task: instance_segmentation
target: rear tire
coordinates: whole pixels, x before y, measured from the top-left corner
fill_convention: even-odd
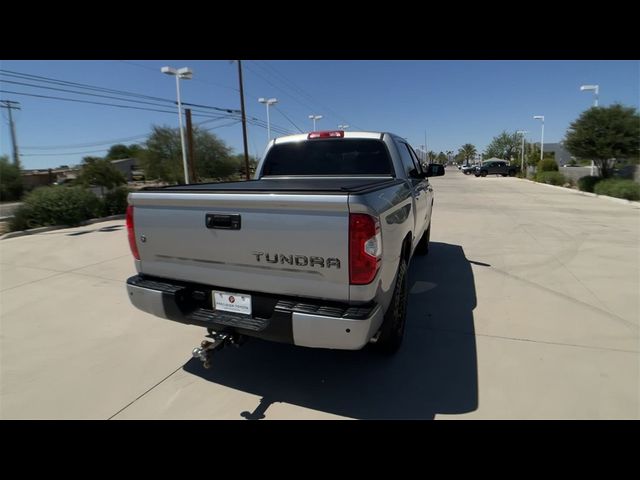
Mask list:
[[[482,177],[486,177],[487,175],[487,171],[481,171],[480,174]]]
[[[406,315],[406,310],[408,298],[408,282],[406,261],[402,259],[399,266],[393,297],[385,314],[378,339],[372,346],[376,350],[385,354],[394,354],[399,350],[404,336]]]

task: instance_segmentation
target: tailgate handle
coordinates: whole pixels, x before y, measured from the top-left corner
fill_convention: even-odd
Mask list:
[[[238,214],[227,215],[225,214],[206,214],[206,227],[213,229],[222,229],[239,230],[241,227],[241,216]]]

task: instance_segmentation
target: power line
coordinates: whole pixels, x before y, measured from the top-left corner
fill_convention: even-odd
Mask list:
[[[148,99],[152,100],[168,102],[172,102],[173,101],[165,98],[152,96],[144,94],[114,89],[76,82],[58,79],[51,77],[36,75],[1,69],[0,70],[0,75],[7,76],[24,80],[35,81],[63,86],[67,86],[102,92]]]
[[[336,118],[341,120],[343,123],[347,123],[345,117],[312,97],[310,94],[294,84],[292,81],[287,79],[275,69],[275,67],[269,65],[265,62],[258,63],[254,61],[252,63],[259,67],[265,72],[284,84],[289,88],[297,91],[300,98],[305,98],[307,99],[331,114]],[[361,128],[352,123],[353,126],[359,129]]]
[[[281,114],[297,129],[302,133],[304,131],[294,123],[284,112],[274,105],[273,105],[276,110]]]
[[[52,153],[47,153],[25,154],[20,154],[21,157],[42,156],[51,156],[72,155],[90,153],[94,153],[103,152],[108,150],[108,148],[104,148],[99,150],[84,151],[74,152]]]
[[[54,150],[59,149],[80,148],[84,148],[96,146],[115,144],[128,142],[142,138],[148,135],[147,133],[143,134],[137,135],[134,136],[96,142],[80,144],[58,145],[40,146],[25,146],[21,147],[22,149],[35,150]]]
[[[148,137],[149,133],[146,133],[133,136],[114,139],[81,144],[58,145],[40,146],[30,146],[20,147],[24,150],[46,150],[69,149],[107,145],[111,146],[116,144],[123,143]],[[198,126],[209,123],[227,119],[227,117],[222,117],[218,118],[215,118],[203,121],[196,124]],[[97,150],[90,152],[76,152],[79,153],[92,153],[104,150]],[[228,125],[238,123],[236,119]],[[38,154],[31,154],[27,155],[21,155],[24,156],[29,156],[40,155]],[[212,128],[218,128],[217,126]]]
[[[239,92],[239,89],[221,84],[208,80],[204,80],[200,78],[192,78],[191,80],[206,84],[212,85],[237,92]],[[134,62],[122,60],[117,60],[121,62],[132,65],[152,71],[157,74],[158,70],[155,68],[151,67]]]
[[[259,63],[255,61],[253,63],[264,71],[284,84],[289,88],[293,90],[297,91],[301,98],[305,97],[310,101],[324,108],[324,106],[320,105],[315,101],[311,95],[304,91],[289,80],[279,73],[272,67],[265,62]]]
[[[241,120],[235,120],[232,122],[230,122],[226,124],[218,125],[217,126],[205,129],[201,129],[208,132],[216,129],[225,127],[235,125],[241,122]]]
[[[307,103],[303,103],[298,99],[291,95],[290,93],[276,85],[269,80],[260,73],[253,69],[247,64],[247,68],[275,88],[280,91],[299,104],[307,108],[315,109],[315,107]]]
[[[97,146],[118,144],[140,139],[147,137],[150,133],[144,133],[132,136],[100,141],[78,144],[57,145],[39,146],[27,146],[21,147],[22,149],[33,150],[46,150],[67,149],[82,148]],[[200,126],[209,123],[228,119],[230,117],[224,116],[220,116],[222,117],[205,120],[196,124],[196,126]],[[228,125],[237,123],[236,119]],[[92,151],[87,153],[93,153]]]
[[[102,87],[82,83],[63,80],[37,75],[29,74],[7,70],[0,69],[0,75],[7,76],[24,80],[33,81],[61,86],[66,86],[116,95],[127,96],[174,104],[178,103],[175,100],[133,92]],[[196,105],[201,108],[210,109],[225,112],[235,111],[233,109],[204,105]],[[28,86],[33,86],[39,88],[44,88],[55,89],[52,87],[46,87],[38,85],[29,84]],[[136,102],[133,100],[118,98],[118,100],[125,101]],[[3,81],[7,83],[20,83],[15,81],[7,80]],[[74,91],[73,93],[88,95],[88,93]],[[140,104],[145,102],[138,101]]]
[[[182,102],[182,105],[193,106],[202,108],[213,109],[227,112],[228,113],[241,113],[241,111],[236,109],[225,109],[218,107],[211,107],[209,106],[190,103]]]
[[[124,101],[133,103],[144,104],[161,107],[165,107],[165,105],[149,102],[139,100],[135,100],[107,95],[79,91],[48,86],[44,85],[40,85],[28,83],[9,80],[3,80],[3,83],[7,83],[44,89],[76,94],[110,99],[115,99],[120,101]]]
[[[175,101],[152,96],[67,81],[42,76],[27,74],[0,69],[0,75],[52,85],[78,88],[93,91],[129,96],[134,98],[122,98],[42,85],[15,81],[5,79],[5,83],[10,83],[25,86],[66,92],[76,95],[86,95],[126,102],[160,107],[152,108],[95,101],[59,96],[22,92],[0,89],[0,92],[31,97],[119,108],[174,114],[174,110],[166,110],[164,105],[138,100],[142,98],[165,102],[176,103]],[[210,128],[209,130],[237,124],[239,115],[236,110],[197,104],[189,104],[198,108],[193,115],[208,118],[197,125],[232,118],[237,119],[229,123]],[[144,134],[106,141],[71,145],[41,146],[24,147],[29,150],[50,150],[87,147],[105,145],[134,140],[142,138],[146,135]],[[52,153],[34,153],[19,156],[44,156],[67,155],[102,152],[108,149],[104,148],[99,150],[91,150],[76,152]],[[247,121],[252,125],[266,128],[266,123],[254,117],[247,117]],[[289,129],[278,125],[272,125],[273,130],[281,134],[288,134],[292,133]],[[204,112],[198,109],[211,109],[225,112],[225,114],[218,114],[208,111]],[[280,111],[294,127],[301,131],[284,113]]]
[[[0,93],[5,93],[35,97],[40,98],[52,99],[82,103],[106,106],[129,109],[152,111],[163,113],[175,114],[175,111],[162,110],[135,106],[131,105],[124,105],[107,103],[76,99],[65,97],[60,97],[13,91],[0,89]],[[206,114],[201,114],[198,116],[209,116]],[[213,114],[209,114],[210,118]]]

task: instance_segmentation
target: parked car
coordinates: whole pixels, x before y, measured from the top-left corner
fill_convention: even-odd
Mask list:
[[[460,169],[463,173],[468,175],[469,174],[473,173],[475,170],[475,165],[471,164],[465,164],[461,166]]]
[[[252,181],[148,188],[130,194],[127,221],[129,241],[138,274],[127,280],[128,297],[134,306],[161,318],[206,327],[212,340],[195,349],[193,354],[207,365],[212,352],[228,343],[237,344],[250,337],[316,348],[358,350],[369,344],[390,354],[398,349],[404,334],[408,292],[408,267],[414,254],[428,253],[434,195],[430,177],[444,175],[444,166],[432,163],[423,168],[411,146],[402,137],[389,133],[330,131],[281,137],[270,142]]]
[[[509,165],[504,161],[486,161],[482,165],[475,167],[474,175],[477,177],[481,176],[484,177],[490,174],[501,175],[505,177],[508,176],[515,176],[518,170],[516,166]]]

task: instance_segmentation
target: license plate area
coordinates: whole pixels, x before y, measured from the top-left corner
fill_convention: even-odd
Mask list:
[[[251,316],[252,312],[252,302],[251,295],[213,290],[212,293],[212,305],[214,310],[225,311]]]

